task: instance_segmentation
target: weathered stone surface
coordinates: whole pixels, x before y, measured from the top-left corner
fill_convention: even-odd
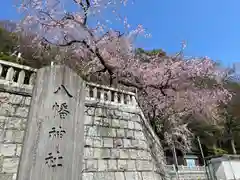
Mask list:
[[[150,172],[142,172],[142,176],[143,180],[155,180],[154,174],[156,173]],[[158,180],[157,178],[156,180]],[[159,178],[159,180],[160,180],[160,179]]]
[[[14,156],[16,153],[17,148],[16,144],[1,144],[0,147],[0,156]]]
[[[138,146],[139,148],[148,149],[148,146],[146,142],[142,140],[139,140],[138,142]]]
[[[24,105],[30,105],[31,99],[31,97],[23,96],[22,95],[10,94],[9,98],[8,96],[9,100],[8,98],[9,103],[13,104]]]
[[[136,161],[134,160],[127,160],[128,170],[133,171],[137,170],[136,169]]]
[[[125,172],[125,174],[126,180],[142,180],[142,177],[140,172]]]
[[[3,160],[4,162],[4,156],[1,155],[0,158],[0,172],[2,172]]]
[[[113,148],[113,138],[103,138],[103,146],[109,148]]]
[[[126,138],[131,138],[129,139],[135,138],[135,135],[133,130],[127,130],[126,133]]]
[[[18,144],[16,145],[17,147],[16,152],[16,156],[19,156],[20,157],[22,150],[22,144]]]
[[[126,171],[128,168],[127,161],[125,160],[118,160],[118,170],[121,171]]]
[[[19,162],[19,158],[5,158],[3,161],[3,163],[2,172],[7,173],[17,173],[18,164]]]
[[[154,176],[155,180],[162,180],[162,178],[160,174],[154,173]]]
[[[108,167],[110,171],[118,170],[117,169],[117,160],[108,160],[108,166],[110,167]]]
[[[110,148],[108,149],[104,148],[102,149],[101,150],[101,158],[103,159],[107,159],[111,158],[111,149]]]
[[[120,149],[111,149],[111,156],[112,158],[116,158],[116,159],[120,158]]]
[[[120,128],[121,127],[120,124],[120,120],[118,119],[113,119],[112,122],[112,127],[116,128]]]
[[[7,122],[7,117],[3,116],[0,116],[0,129],[3,128],[5,128],[6,120]]]
[[[94,120],[94,124],[97,125],[101,126],[110,127],[112,123],[112,120],[110,118],[100,117],[95,117]]]
[[[148,159],[148,152],[144,150],[138,150],[137,153],[137,159]]]
[[[45,67],[39,70],[38,71],[33,93],[31,107],[29,112],[27,128],[19,171],[18,180],[47,180],[51,179],[66,180],[64,179],[73,180],[80,179],[81,175],[83,154],[84,144],[84,114],[85,90],[85,82],[76,74],[72,70],[65,66],[55,65],[57,66]],[[28,107],[19,107],[16,112],[16,116],[27,117],[28,113]],[[89,158],[92,157],[90,151],[85,151],[85,157]],[[57,159],[55,161],[45,159],[49,156]],[[56,173],[52,172],[56,169]]]
[[[91,148],[85,147],[84,150],[84,157],[85,159],[92,158],[93,157],[95,148]]]
[[[123,159],[128,159],[129,157],[129,150],[127,149],[120,149],[120,158]]]
[[[85,147],[93,147],[93,137],[87,136],[86,135],[84,139],[85,141]]]
[[[93,137],[93,146],[96,147],[103,147],[103,138],[99,137]]]
[[[98,170],[101,171],[107,171],[108,169],[108,161],[106,160],[98,160]]]
[[[94,116],[90,116],[86,115],[85,117],[84,124],[87,125],[92,125],[93,124],[93,120]]]
[[[13,176],[12,180],[16,180],[17,176],[17,173],[14,173]]]
[[[121,112],[121,115],[122,119],[127,119],[127,121],[130,117],[130,113],[126,112]]]
[[[125,176],[123,172],[116,172],[115,175],[115,180],[125,180]]]
[[[135,139],[144,140],[146,139],[142,131],[135,131],[135,137],[134,135]]]
[[[9,142],[22,143],[24,134],[24,131],[14,130],[7,130],[5,134],[4,142],[5,140],[5,142]]]
[[[13,174],[10,174],[0,173],[0,180],[12,180],[13,178]]]
[[[114,131],[112,128],[103,127],[99,127],[98,130],[98,136],[107,137],[114,137],[115,136]]]
[[[131,129],[135,129],[134,124],[134,122],[132,121],[128,121],[128,128]]]
[[[142,125],[138,122],[134,122],[134,126],[136,130],[142,130]]]
[[[13,117],[9,117],[5,119],[6,126],[4,126],[8,129],[14,129],[21,130],[25,130],[26,124],[26,119],[24,118]]]
[[[12,105],[8,103],[2,103],[1,106],[0,111],[0,115],[3,116],[8,116],[16,114],[14,113],[15,111],[15,107]]]
[[[93,175],[95,174],[91,173],[83,173],[82,178],[82,180],[93,180]]]
[[[97,171],[98,169],[98,161],[96,160],[86,160],[85,166],[85,170],[88,171]]]
[[[130,149],[129,152],[130,157],[133,159],[137,159],[138,155],[138,150],[132,149]]]
[[[94,172],[94,176],[93,179],[96,180],[113,180],[114,178],[114,173],[112,172],[96,172],[95,174]]]
[[[98,130],[96,126],[85,126],[85,134],[88,136],[98,136]]]
[[[123,139],[124,145],[125,148],[129,148],[132,147],[132,144],[130,139]]]
[[[107,159],[111,157],[110,150],[111,149],[101,148],[94,148],[94,157],[93,155],[94,158],[103,159]]]
[[[122,146],[124,146],[123,141],[123,139],[117,138],[114,139],[114,145],[113,143],[114,148],[124,147]]]
[[[120,128],[124,129],[122,128],[128,128],[128,121],[126,120],[120,120],[119,122]]]
[[[152,162],[148,161],[140,160],[136,160],[136,166],[137,170],[142,171],[152,171],[153,170],[153,166]]]
[[[125,133],[124,129],[117,129],[117,137],[125,137]]]
[[[28,107],[18,107],[17,106],[15,115],[21,117],[27,118],[29,109]]]
[[[137,114],[136,114],[132,116],[131,119],[132,121],[141,122],[141,119],[139,115]]]

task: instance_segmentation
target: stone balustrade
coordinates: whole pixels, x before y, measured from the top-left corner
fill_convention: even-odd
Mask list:
[[[21,65],[14,63],[1,60],[0,61],[0,80],[4,80],[12,83],[16,83],[19,85],[28,85],[32,86],[33,85],[36,73],[37,70],[27,66]]]
[[[102,102],[115,105],[123,105],[132,106],[136,107],[137,105],[135,95],[135,93],[122,90],[102,85],[87,82],[86,85],[86,100],[91,101],[95,101]],[[0,80],[1,84],[7,84],[24,87],[28,89],[32,89],[34,82],[37,70],[27,66],[21,65],[14,63],[1,60],[0,61]]]
[[[101,102],[112,104],[126,105],[131,106],[137,106],[136,98],[135,97],[135,93],[122,90],[106,86],[93,83],[86,83],[86,96],[87,100],[92,100],[96,101]]]

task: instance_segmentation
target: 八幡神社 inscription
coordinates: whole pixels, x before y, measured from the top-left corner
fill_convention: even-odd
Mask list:
[[[23,147],[19,164],[19,168],[16,179],[21,180],[78,180],[82,179],[81,171],[83,168],[84,150],[84,123],[83,118],[85,118],[84,110],[85,106],[85,90],[86,84],[79,75],[64,65],[55,65],[53,66],[45,67],[38,70],[32,94],[31,106],[30,106]]]
[[[71,98],[73,97],[69,92],[64,85],[60,85],[62,86],[58,87],[56,91],[54,91],[54,94],[58,93],[59,91],[63,89],[66,94]]]
[[[55,115],[54,113],[54,117],[57,115],[59,115],[61,119],[65,119],[66,117],[70,112],[68,110],[68,105],[66,103],[62,103],[59,105],[56,101],[55,103],[52,107],[52,110],[53,108]]]
[[[54,153],[52,152],[48,153],[47,157],[45,159],[45,163],[48,167],[52,168],[50,167],[54,168],[57,167],[61,167],[63,166],[62,162],[63,158],[64,157],[60,155],[59,147],[57,146],[55,151]]]
[[[64,134],[66,134],[66,132],[60,125],[58,128],[54,127],[49,131],[49,137],[52,138],[58,138],[62,139]]]
[[[63,167],[63,156],[60,155],[59,144],[57,144],[56,153],[50,152],[47,153],[47,157],[45,159],[45,163],[48,167],[52,168],[59,167]],[[61,119],[66,119],[69,114],[70,114],[67,103],[61,103],[55,102],[52,107],[52,108],[54,112],[54,120],[58,117]],[[66,135],[66,130],[60,125],[56,127],[52,127],[51,131],[50,129],[49,132],[49,138],[53,140],[54,139],[62,139],[64,135],[65,133]],[[54,93],[54,94],[58,93],[63,87],[63,89],[70,98],[73,97],[68,91],[65,87],[66,86],[61,85]]]

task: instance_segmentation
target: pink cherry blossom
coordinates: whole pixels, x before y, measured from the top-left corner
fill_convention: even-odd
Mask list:
[[[21,27],[27,32],[34,32],[38,34],[38,40],[40,44],[56,46],[71,52],[74,58],[67,61],[77,60],[84,70],[82,73],[86,75],[98,74],[100,76],[108,76],[110,80],[109,84],[115,83],[136,89],[138,93],[138,102],[146,117],[151,121],[156,121],[161,123],[161,119],[167,119],[168,128],[164,135],[167,143],[171,144],[176,137],[181,136],[187,147],[189,143],[188,137],[191,133],[187,128],[187,124],[184,120],[186,116],[192,115],[202,120],[217,123],[219,117],[218,112],[218,108],[221,103],[227,103],[231,98],[231,94],[223,87],[222,83],[227,73],[225,70],[219,68],[214,61],[207,57],[201,58],[192,58],[184,59],[181,55],[173,56],[145,55],[137,56],[134,52],[134,41],[137,36],[148,34],[142,25],[138,25],[135,30],[128,24],[127,17],[121,15],[119,9],[127,4],[127,0],[31,0],[21,0],[21,6],[24,12],[25,16]],[[113,29],[108,16],[116,17],[116,23],[120,18],[120,22],[127,32],[120,32]],[[68,9],[74,5],[75,9]],[[37,43],[36,37],[33,43]],[[185,44],[183,44],[183,49],[185,48]]]

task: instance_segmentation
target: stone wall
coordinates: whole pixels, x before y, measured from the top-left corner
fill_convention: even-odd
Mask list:
[[[83,171],[84,180],[91,180],[95,179],[104,180],[152,180],[160,180],[161,178],[155,160],[153,159],[149,141],[143,131],[143,125],[142,120],[139,114],[135,112],[127,112],[120,109],[116,109],[109,107],[102,108],[97,108],[93,106],[86,107],[85,130],[85,140],[84,161],[85,167]]]
[[[163,167],[163,154],[160,143],[151,128],[149,124],[144,117],[136,102],[134,93],[122,91],[104,86],[88,83],[86,88],[85,117],[83,117],[85,128],[84,166],[82,171],[84,180],[160,180],[164,174]],[[0,61],[0,102],[2,99],[0,113],[0,133],[1,137],[0,148],[0,180],[15,180],[17,172],[22,146],[24,132],[26,125],[27,117],[31,99],[33,78],[36,70],[10,63]]]
[[[19,95],[6,92],[0,92],[0,98],[5,97],[9,98],[9,101],[5,102],[6,103],[1,104],[0,115],[0,138],[1,136],[0,143],[1,143],[0,148],[0,179],[8,179],[6,178],[12,179],[9,177],[14,177],[13,179],[15,179],[16,174],[20,155],[22,147],[22,143],[27,119],[28,111],[30,103],[31,98],[28,96]]]
[[[30,73],[35,72],[28,67],[18,65],[11,63],[0,61],[0,180],[12,180],[16,179],[16,177],[22,146],[23,138],[27,120],[28,112],[31,100],[32,85],[28,84],[24,84],[25,74],[20,72],[28,71]],[[15,76],[18,71],[18,77]],[[13,81],[9,81],[12,77]]]

